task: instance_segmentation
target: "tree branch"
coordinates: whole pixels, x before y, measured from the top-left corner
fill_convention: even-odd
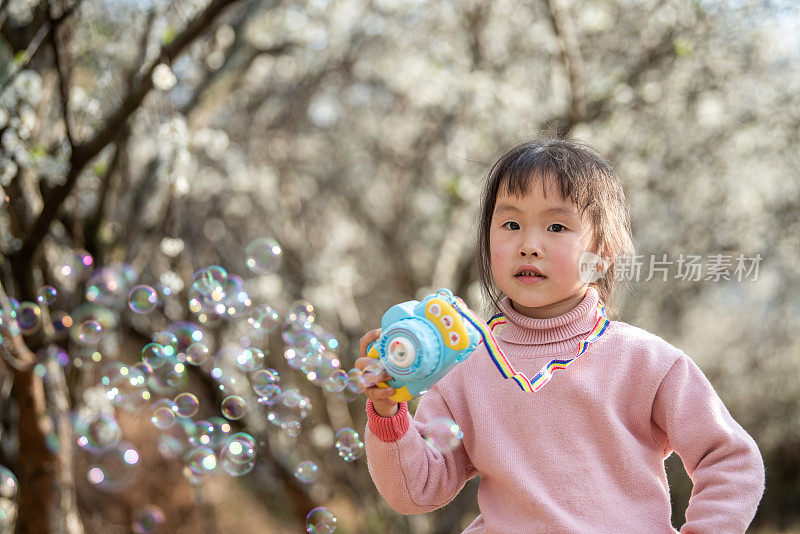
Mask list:
[[[550,18],[560,45],[561,55],[567,71],[571,94],[569,116],[571,123],[582,122],[586,118],[587,108],[584,81],[584,66],[576,34],[568,8],[561,0],[548,0]]]
[[[14,334],[4,326],[0,333],[4,340],[0,347],[4,360],[12,365],[13,377],[13,386],[19,410],[18,426],[19,430],[19,451],[23,451],[17,458],[20,487],[19,510],[17,532],[28,534],[49,534],[51,530],[49,513],[54,501],[54,475],[58,466],[56,455],[48,448],[46,438],[52,431],[52,422],[47,415],[45,397],[42,379],[34,373],[35,356],[18,332]],[[2,285],[0,286],[0,300],[4,309],[8,312],[9,302]]]
[[[67,65],[63,62],[57,41],[57,29],[50,15],[50,2],[48,1],[48,16],[50,24],[55,30],[47,33],[53,54],[57,75],[57,80],[60,98],[60,106],[64,122],[67,139],[70,146],[70,151],[74,150],[75,144],[74,142],[73,129],[71,125],[71,114],[69,108],[69,95],[70,77]],[[68,46],[65,46],[66,51],[68,52]]]
[[[80,0],[76,4],[64,10],[62,14],[55,18],[50,17],[48,9],[48,19],[38,30],[34,36],[25,48],[25,51],[19,64],[0,85],[0,93],[12,82],[19,72],[26,69],[37,53],[42,42],[47,39],[51,39],[58,26],[65,21],[80,4]],[[4,22],[0,15],[0,27]]]
[[[171,62],[219,16],[223,9],[240,0],[212,0],[205,10],[189,23],[183,32],[170,43],[162,47],[158,57],[143,74],[137,77],[122,103],[106,122],[105,126],[90,139],[75,146],[70,157],[70,166],[65,183],[50,190],[44,199],[44,206],[20,248],[12,257],[12,265],[17,279],[23,281],[24,289],[23,294],[33,293],[33,286],[26,274],[34,254],[61,206],[73,188],[80,174],[88,163],[104,148],[116,138],[127,120],[135,110],[139,108],[146,95],[153,86],[152,74],[158,64]]]

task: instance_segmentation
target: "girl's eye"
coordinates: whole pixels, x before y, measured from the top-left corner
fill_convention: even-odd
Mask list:
[[[505,222],[502,226],[510,230],[519,230],[520,228],[519,224],[513,221]]]
[[[566,229],[566,227],[558,223],[554,223],[549,227],[553,232],[558,233]]]

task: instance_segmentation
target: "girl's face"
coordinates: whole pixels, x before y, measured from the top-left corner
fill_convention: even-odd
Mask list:
[[[579,260],[583,252],[590,251],[593,235],[591,224],[583,221],[576,207],[570,201],[562,199],[558,190],[544,178],[538,183],[533,183],[525,197],[511,196],[501,187],[497,197],[490,227],[490,248],[492,275],[499,287],[511,300],[516,311],[529,317],[542,319],[559,316],[575,307],[584,297],[589,285],[579,277]]]

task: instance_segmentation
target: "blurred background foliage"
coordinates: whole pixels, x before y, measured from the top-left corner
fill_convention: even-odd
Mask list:
[[[364,427],[363,396],[354,400],[313,385],[282,357],[287,346],[279,330],[261,341],[269,366],[280,371],[282,386],[295,385],[313,406],[297,438],[269,425],[251,392],[247,416],[230,424],[258,442],[255,470],[244,477],[184,477],[180,454],[163,450],[163,433],[150,424],[150,412],[109,408],[99,381],[109,361],[133,365],[152,335],[180,321],[194,321],[217,356],[242,339],[240,325],[249,305],[268,304],[284,318],[299,298],[316,306],[316,323],[340,343],[335,353],[345,371],[352,367],[361,333],[376,326],[387,307],[446,286],[484,312],[475,265],[476,208],[483,176],[501,151],[530,136],[553,135],[587,141],[609,157],[622,176],[632,206],[634,242],[645,262],[670,260],[669,274],[630,280],[618,297],[621,319],[652,331],[687,352],[703,369],[736,419],[757,439],[767,466],[767,490],[752,529],[766,532],[796,530],[800,521],[800,344],[794,334],[800,327],[800,172],[800,9],[793,0],[537,0],[527,1],[427,0],[1,0],[0,5],[0,240],[2,285],[11,302],[34,302],[42,285],[54,285],[59,294],[24,336],[6,336],[0,372],[0,463],[18,477],[19,492],[3,498],[7,529],[31,533],[149,531],[136,520],[151,505],[162,510],[164,532],[302,532],[307,511],[323,505],[339,516],[339,532],[456,532],[477,515],[475,480],[448,507],[424,516],[401,517],[386,507],[372,485],[363,460],[345,464],[331,446],[335,430]],[[130,482],[115,491],[92,484],[86,473],[97,459],[76,445],[72,414],[89,410],[112,413],[140,458]],[[204,321],[187,307],[194,272],[213,264],[239,275],[248,300],[232,319]],[[91,255],[93,270],[110,266],[118,290],[90,313],[104,316],[102,343],[89,349],[74,336],[91,283],[63,267]],[[749,278],[689,281],[675,277],[680,256],[740,255],[763,258]],[[218,416],[222,391],[203,367],[190,368],[181,387],[198,395],[203,417]],[[282,247],[282,262],[272,274],[254,273],[245,265],[247,244],[259,237],[273,237]],[[675,455],[666,462],[674,497],[674,525],[680,525],[692,486]],[[159,307],[146,315],[127,309],[127,291],[136,282],[158,289]],[[319,478],[309,485],[292,475],[303,458],[319,464]]]

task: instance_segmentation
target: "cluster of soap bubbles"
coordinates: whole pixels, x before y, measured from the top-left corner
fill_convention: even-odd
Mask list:
[[[168,286],[140,284],[135,269],[122,263],[92,270],[95,261],[85,251],[68,252],[53,274],[61,290],[45,284],[39,291],[35,302],[11,302],[12,306],[0,312],[0,326],[11,335],[30,334],[47,326],[52,340],[70,339],[76,349],[69,354],[54,343],[41,352],[40,359],[53,358],[61,367],[100,364],[99,397],[76,412],[72,420],[78,446],[87,461],[86,481],[100,491],[114,493],[130,487],[140,471],[140,453],[125,440],[115,412],[119,410],[143,416],[158,432],[155,448],[164,458],[181,463],[184,476],[193,484],[201,484],[216,473],[239,478],[254,470],[257,459],[257,438],[239,429],[255,418],[265,419],[290,438],[297,438],[313,408],[310,398],[295,387],[283,384],[277,370],[270,366],[269,335],[280,334],[285,362],[306,380],[348,403],[359,397],[363,387],[377,381],[384,369],[378,360],[363,371],[341,369],[338,339],[319,325],[314,306],[303,299],[293,302],[284,317],[266,303],[254,303],[246,291],[244,279],[215,264],[198,270],[188,286],[186,303],[192,319],[163,325],[139,348],[139,361],[127,364],[107,356],[109,345],[119,340],[115,331],[124,314],[133,323],[141,325],[144,314],[154,315],[172,293]],[[259,238],[247,245],[245,265],[257,276],[274,274],[281,266],[282,248],[272,238]],[[426,427],[424,437],[430,446],[442,452],[452,449],[461,437],[455,422],[437,421]],[[358,432],[348,426],[334,433],[334,448],[343,461],[351,463],[364,456],[364,444]],[[133,512],[131,528],[135,532],[153,532],[166,522],[164,512],[150,504]],[[207,373],[218,389],[219,405],[205,405],[189,387],[190,372]],[[322,507],[309,511],[305,526],[310,534],[333,532],[339,520],[329,509]],[[0,532],[3,514],[11,518],[9,494],[2,484],[16,489],[16,480],[0,466]],[[294,477],[303,484],[316,482],[320,469],[314,461],[305,459],[294,465]],[[238,342],[227,342],[214,351],[208,329],[224,324],[238,337]],[[70,312],[55,309],[70,296],[67,288],[82,285],[85,302]]]
[[[229,321],[240,317],[252,307],[252,302],[244,287],[244,279],[234,274],[230,274],[221,266],[211,265],[196,272],[188,291],[189,299],[189,309],[196,317],[199,323],[214,326],[223,321]]]
[[[364,453],[364,445],[356,431],[351,428],[343,428],[335,434],[335,441],[334,445],[340,457],[345,461],[351,463],[362,457]]]

